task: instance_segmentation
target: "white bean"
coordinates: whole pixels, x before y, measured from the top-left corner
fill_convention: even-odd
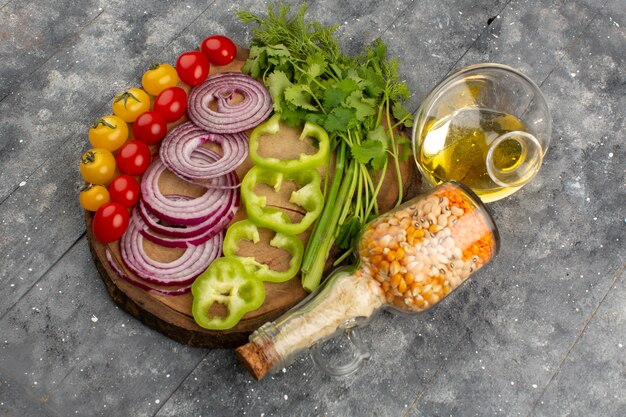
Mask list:
[[[432,206],[437,205],[438,205],[439,202],[438,197],[434,196],[430,196],[426,201],[432,205]]]

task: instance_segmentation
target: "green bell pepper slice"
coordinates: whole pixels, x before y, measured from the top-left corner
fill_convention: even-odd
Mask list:
[[[258,166],[275,170],[281,172],[291,173],[303,170],[317,167],[327,162],[330,154],[330,141],[327,132],[321,127],[311,122],[306,122],[299,138],[301,141],[308,137],[315,139],[318,150],[315,154],[307,154],[301,153],[298,159],[281,159],[274,157],[264,157],[258,154],[259,143],[262,135],[275,135],[280,129],[280,114],[276,114],[268,120],[256,127],[250,135],[249,144],[249,153],[252,161]]]
[[[284,271],[279,271],[272,269],[266,264],[256,261],[254,257],[246,257],[237,255],[238,245],[241,240],[248,240],[256,244],[260,239],[258,226],[249,220],[243,220],[233,224],[228,227],[222,248],[224,256],[237,259],[259,280],[278,283],[287,281],[294,277],[299,271],[302,260],[304,249],[302,242],[297,236],[289,235],[277,232],[270,242],[270,246],[287,251],[291,256],[288,269]]]
[[[192,314],[197,324],[205,329],[216,330],[224,330],[229,329],[236,325],[244,314],[258,308],[263,304],[265,297],[265,289],[263,283],[251,274],[238,259],[225,257],[214,260],[211,264],[194,282],[191,289],[193,297]],[[223,316],[219,315],[211,316],[208,309],[216,302],[222,304],[227,307],[227,314]]]
[[[265,227],[284,234],[296,235],[305,231],[321,214],[324,204],[324,199],[321,189],[321,175],[314,169],[310,169],[292,173],[282,173],[277,171],[255,166],[248,171],[241,184],[241,195],[249,219],[259,226]],[[284,180],[292,180],[302,187],[291,193],[289,202],[296,204],[305,209],[306,213],[300,222],[292,223],[288,216],[282,211],[273,207],[266,207],[266,197],[254,193],[254,187],[259,183],[263,183],[273,187],[278,193]]]

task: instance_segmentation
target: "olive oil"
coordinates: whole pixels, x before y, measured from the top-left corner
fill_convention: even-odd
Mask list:
[[[487,167],[489,156],[493,167],[502,172],[511,171],[525,161],[525,148],[513,132],[528,132],[526,126],[513,115],[482,108],[462,108],[440,119],[431,118],[425,125],[417,158],[422,172],[431,183],[435,184],[450,180],[455,180],[468,186],[486,202],[494,201],[509,195],[521,187],[496,183],[489,174]],[[500,140],[494,145],[497,139],[507,134],[505,138]],[[491,145],[495,146],[489,155]]]

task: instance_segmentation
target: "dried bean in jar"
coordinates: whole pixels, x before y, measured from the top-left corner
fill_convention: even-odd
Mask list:
[[[473,272],[491,259],[497,250],[497,238],[494,225],[488,215],[463,188],[449,182],[433,190],[430,195],[418,197],[418,202],[412,201],[382,216],[366,226],[359,247],[360,260],[363,267],[370,272],[384,293],[387,301],[400,310],[418,312],[429,308],[464,282]]]

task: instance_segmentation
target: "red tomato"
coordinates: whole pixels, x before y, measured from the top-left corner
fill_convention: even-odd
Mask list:
[[[151,158],[151,153],[148,145],[143,142],[137,140],[133,140],[127,142],[119,148],[116,157],[117,166],[120,171],[126,174],[137,176],[143,174],[150,164]]]
[[[226,65],[232,62],[236,55],[236,45],[227,37],[219,35],[214,35],[206,38],[201,44],[201,50],[208,59],[210,63],[219,66]]]
[[[140,194],[140,187],[138,182],[133,176],[127,175],[119,175],[112,180],[108,187],[109,194],[112,201],[119,203],[128,208],[133,207],[138,201]]]
[[[190,51],[189,52],[185,52],[178,57],[176,65],[176,70],[180,79],[189,86],[195,86],[203,82],[207,77],[209,72],[210,66],[208,59],[201,51]]]
[[[97,240],[103,243],[107,243],[115,241],[121,238],[128,226],[129,222],[129,214],[126,208],[121,204],[114,202],[110,202],[101,206],[97,211],[93,219],[93,231]]]
[[[157,97],[154,103],[154,111],[162,115],[167,122],[177,121],[186,112],[188,104],[188,99],[186,91],[180,87],[172,87],[162,91]]]
[[[149,145],[157,144],[164,138],[167,133],[167,123],[164,117],[159,113],[152,111],[148,111],[143,113],[137,118],[133,124],[133,130],[134,138],[143,142]]]

